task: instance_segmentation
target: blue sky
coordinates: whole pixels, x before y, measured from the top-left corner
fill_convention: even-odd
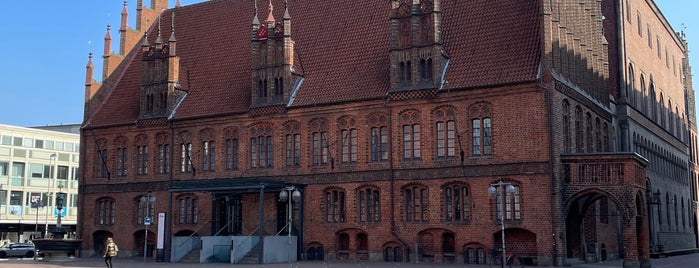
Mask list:
[[[90,49],[94,52],[93,61],[95,68],[94,77],[101,78],[101,59],[103,48],[103,40],[108,22],[112,25],[113,51],[118,50],[118,31],[123,0],[79,0],[77,1],[40,1],[36,2],[16,1],[4,1],[0,10],[0,92],[0,124],[23,126],[37,126],[81,123],[84,104],[85,67]],[[656,0],[656,4],[660,7],[675,31],[685,30],[690,47],[690,58],[697,73],[699,70],[699,0]],[[135,9],[136,1],[130,0],[128,6],[130,27],[135,27]],[[204,0],[180,0],[182,6],[202,2]],[[170,6],[174,6],[175,0],[170,0]]]

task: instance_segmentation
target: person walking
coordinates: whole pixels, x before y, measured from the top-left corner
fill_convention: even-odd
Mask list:
[[[115,242],[114,242],[112,237],[108,237],[105,244],[104,251],[105,249],[104,255],[104,259],[105,263],[107,266],[107,268],[112,268],[112,258],[117,255],[118,249],[118,247]]]

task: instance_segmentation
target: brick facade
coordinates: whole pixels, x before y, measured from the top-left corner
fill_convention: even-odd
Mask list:
[[[86,111],[81,150],[83,182],[80,233],[84,254],[97,254],[101,238],[115,235],[125,256],[143,253],[144,226],[140,221],[143,195],[156,196],[154,211],[166,213],[165,228],[166,256],[173,238],[185,236],[284,234],[288,203],[280,202],[279,192],[292,185],[302,193],[301,203],[293,203],[292,234],[299,235],[299,257],[307,259],[484,263],[494,249],[501,248],[500,199],[488,193],[489,186],[503,183],[515,186],[504,202],[506,249],[518,252],[529,264],[564,265],[573,259],[598,261],[608,258],[624,258],[626,267],[647,265],[649,243],[645,177],[648,161],[622,149],[625,140],[616,106],[620,90],[608,86],[618,80],[613,49],[603,36],[605,6],[597,1],[541,1],[527,5],[509,4],[498,7],[503,16],[475,16],[484,21],[456,19],[465,14],[485,14],[494,4],[490,2],[394,1],[389,4],[357,4],[357,14],[367,15],[360,28],[348,23],[342,36],[319,26],[317,12],[344,21],[342,8],[324,4],[302,11],[273,0],[266,11],[256,6],[251,28],[224,30],[214,27],[202,32],[196,17],[207,16],[213,25],[247,14],[235,3],[215,1],[163,11],[161,20],[172,21],[172,29],[150,30],[123,70],[103,102],[86,86],[86,107],[100,107]],[[178,71],[165,73],[152,62],[162,36],[170,36],[169,67]],[[116,221],[102,224],[105,212],[96,205],[102,200],[115,201]],[[168,96],[167,106],[160,106],[150,96]],[[155,245],[156,237],[150,233],[145,244]],[[144,159],[148,159],[148,172],[143,172]],[[379,16],[383,25],[372,23]]]

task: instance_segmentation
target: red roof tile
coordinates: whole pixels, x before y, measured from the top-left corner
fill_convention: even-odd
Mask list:
[[[386,1],[344,1],[307,0],[291,2],[289,7],[296,57],[295,68],[306,77],[296,96],[293,106],[331,103],[383,97],[389,85],[389,34],[390,3]],[[175,11],[175,33],[182,77],[182,86],[189,92],[173,117],[179,119],[209,115],[246,112],[251,104],[251,29],[253,1],[222,1],[207,2],[166,10],[163,15],[162,37],[169,37],[171,16]],[[441,6],[443,18],[443,42],[451,60],[446,77],[452,89],[528,81],[536,78],[539,58],[541,37],[538,4],[532,1],[478,0],[443,0]],[[141,57],[139,51],[117,82],[104,103],[90,120],[90,126],[134,123],[138,115],[141,77]],[[282,18],[284,10],[282,0],[273,0],[275,18]],[[157,29],[151,29],[147,39],[156,41]],[[267,8],[259,8],[258,17],[267,17]]]

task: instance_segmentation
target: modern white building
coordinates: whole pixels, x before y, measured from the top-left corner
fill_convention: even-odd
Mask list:
[[[61,217],[61,226],[70,229],[66,237],[72,237],[77,221],[78,170],[80,137],[79,132],[79,125],[68,125],[28,128],[0,124],[0,235],[4,243],[8,240],[13,242],[30,240],[36,237],[51,237],[51,232],[58,222],[59,211],[56,207],[56,197],[58,193],[65,193],[64,208],[60,211]]]

